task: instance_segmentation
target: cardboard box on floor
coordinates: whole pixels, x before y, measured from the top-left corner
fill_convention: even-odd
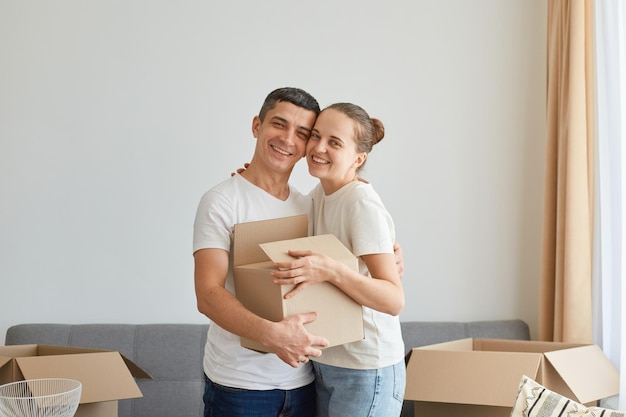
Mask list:
[[[580,403],[590,403],[619,393],[619,373],[597,345],[567,343],[470,338],[417,348],[411,351],[407,367],[407,382],[405,400],[414,400],[415,416],[442,417],[509,417],[516,398],[518,387],[523,375],[530,377],[548,388]]]
[[[60,346],[34,345],[26,345],[0,346],[0,385],[23,380],[46,378],[67,378],[80,381],[82,385],[81,399],[75,417],[116,417],[118,413],[118,400],[143,397],[133,377],[153,379],[148,373],[116,351],[110,351]]]
[[[329,340],[329,347],[361,340],[364,336],[362,307],[335,286],[326,282],[309,286],[292,298],[285,299],[284,295],[292,289],[294,285],[276,285],[270,272],[276,269],[274,262],[295,260],[287,254],[287,250],[312,250],[323,253],[341,262],[358,272],[358,260],[334,235],[308,236],[308,216],[302,215],[262,221],[244,223],[235,225],[233,252],[235,294],[239,301],[248,309],[261,317],[277,322],[288,316],[316,311],[318,313],[316,321],[304,325],[310,333],[323,336]],[[241,346],[263,352],[268,352],[266,347],[255,341],[241,337]]]

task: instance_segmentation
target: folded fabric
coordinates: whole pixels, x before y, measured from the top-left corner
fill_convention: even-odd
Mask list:
[[[626,413],[597,407],[587,407],[552,391],[543,386],[527,376],[523,376],[521,380],[516,400],[510,417],[603,417],[626,417]]]

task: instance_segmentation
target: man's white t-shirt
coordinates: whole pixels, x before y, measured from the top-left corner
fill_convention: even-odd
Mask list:
[[[232,273],[232,239],[235,224],[304,214],[311,215],[311,198],[300,193],[291,187],[288,199],[283,201],[274,197],[262,189],[254,185],[239,175],[235,175],[207,191],[202,197],[198,206],[194,224],[193,245],[193,253],[200,249],[215,248],[229,251],[230,255],[229,271],[226,280],[226,289],[234,294],[234,285]],[[227,331],[211,322],[207,337],[203,365],[206,375],[214,382],[222,385],[253,390],[284,389],[294,389],[311,383],[314,378],[311,366],[307,364],[294,368],[285,363],[274,354],[260,353],[240,346],[240,337]]]

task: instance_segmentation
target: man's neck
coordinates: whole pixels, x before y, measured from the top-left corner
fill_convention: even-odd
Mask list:
[[[253,184],[262,189],[276,198],[285,201],[289,196],[290,192],[288,182],[290,173],[279,173],[271,171],[258,169],[257,167],[252,164],[245,170],[241,174],[244,178]]]

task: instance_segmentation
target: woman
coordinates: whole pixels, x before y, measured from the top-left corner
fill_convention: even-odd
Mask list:
[[[325,349],[321,357],[312,359],[316,377],[317,403],[317,417],[383,417],[400,416],[405,385],[404,347],[398,315],[404,306],[404,294],[394,254],[395,231],[393,221],[373,187],[356,174],[362,169],[370,150],[384,137],[384,127],[380,121],[372,118],[359,106],[348,103],[336,103],[324,109],[318,117],[307,145],[306,156],[310,174],[321,181],[311,192],[314,203],[313,227],[315,235],[333,233],[359,258],[360,273],[352,270],[327,256],[311,251],[289,251],[298,260],[276,264],[281,270],[274,272],[276,282],[282,284],[298,284],[286,297],[292,297],[309,285],[325,281],[331,282],[363,306],[365,338],[361,341]]]

